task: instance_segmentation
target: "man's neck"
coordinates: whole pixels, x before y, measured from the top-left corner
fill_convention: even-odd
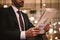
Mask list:
[[[19,11],[20,9],[20,7],[16,7],[14,4],[13,6],[17,8]]]

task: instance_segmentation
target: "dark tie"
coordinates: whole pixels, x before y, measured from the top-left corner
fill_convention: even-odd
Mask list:
[[[21,11],[17,11],[17,12],[19,15],[20,24],[22,31],[24,31],[24,27],[23,22],[21,15],[22,12]]]

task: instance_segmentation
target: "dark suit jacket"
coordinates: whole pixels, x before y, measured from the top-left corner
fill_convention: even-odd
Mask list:
[[[17,19],[14,11],[11,6],[7,8],[0,8],[0,40],[20,40],[20,29],[19,28]],[[24,19],[25,27],[26,31],[27,30],[32,27],[33,27],[32,23],[30,22],[26,14],[22,13]],[[37,37],[27,38],[27,40],[38,40],[40,37],[42,40],[42,36],[40,35],[35,36]]]

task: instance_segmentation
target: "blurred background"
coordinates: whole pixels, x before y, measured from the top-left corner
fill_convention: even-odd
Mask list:
[[[24,0],[24,7],[20,9],[23,11],[23,12],[27,14],[31,22],[35,25],[39,22],[40,18],[43,14],[44,12],[45,14],[46,10],[51,11],[53,12],[52,9],[56,10],[56,14],[50,21],[50,30],[46,33],[46,37],[47,36],[49,40],[60,40],[60,0]],[[0,0],[0,7],[4,6],[2,7],[6,8],[11,5],[11,0]],[[51,10],[49,10],[50,8]]]

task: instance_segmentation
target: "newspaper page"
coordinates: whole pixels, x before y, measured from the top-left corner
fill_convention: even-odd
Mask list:
[[[51,20],[55,15],[57,11],[53,8],[46,8],[46,10],[44,14],[41,18],[37,25],[38,28],[39,26],[42,31],[40,31],[41,34],[44,33],[44,30],[43,30],[46,25],[49,24],[49,23]]]

